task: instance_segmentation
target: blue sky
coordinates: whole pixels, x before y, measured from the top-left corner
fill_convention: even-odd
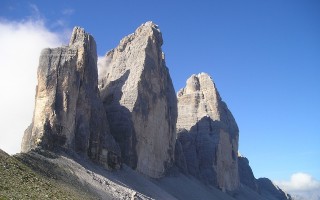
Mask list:
[[[320,70],[320,0],[241,0],[175,1],[66,1],[57,0],[52,3],[48,1],[25,1],[4,0],[0,1],[0,23],[24,23],[32,21],[40,21],[40,26],[51,33],[62,35],[54,41],[67,42],[72,26],[83,26],[96,40],[100,57],[117,45],[121,38],[131,33],[144,22],[151,20],[158,24],[163,34],[164,42],[163,48],[176,91],[185,86],[186,79],[194,73],[207,72],[212,76],[222,97],[235,117],[240,129],[240,152],[249,159],[256,177],[268,177],[274,180],[289,180],[292,174],[302,172],[311,175],[315,180],[320,180]],[[17,49],[17,57],[24,50]]]

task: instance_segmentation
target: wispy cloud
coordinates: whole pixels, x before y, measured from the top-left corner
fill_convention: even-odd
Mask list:
[[[35,19],[41,19],[42,17],[41,18],[41,13],[37,5],[35,4],[29,4],[29,6],[31,9],[32,16],[31,17]]]
[[[64,42],[58,34],[51,31],[46,27],[44,21],[40,19],[28,19],[17,22],[17,21],[0,20],[0,53],[1,57],[0,62],[0,90],[2,94],[0,100],[0,130],[0,148],[11,154],[16,153],[20,151],[20,145],[23,133],[32,120],[36,82],[36,76],[40,52],[43,48],[60,46]],[[37,7],[34,7],[35,12],[38,12]]]
[[[74,14],[75,10],[73,9],[64,9],[63,11],[62,9],[62,14],[65,15],[70,15]]]
[[[315,200],[319,200],[320,198],[320,181],[317,180],[310,175],[306,173],[302,173],[300,172],[298,173],[292,174],[290,180],[281,181],[277,180],[273,181],[274,183],[287,192],[301,199]]]
[[[75,10],[73,9],[65,9],[61,11],[61,13],[62,15],[54,21],[52,21],[50,27],[54,29],[58,29],[65,33],[71,33],[72,31],[69,26],[69,20],[68,20],[70,16],[74,14]],[[66,35],[68,34],[63,34]],[[69,34],[68,35],[69,37]]]

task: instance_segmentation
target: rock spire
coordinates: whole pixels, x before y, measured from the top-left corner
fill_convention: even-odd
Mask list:
[[[74,27],[70,42],[68,46],[51,49],[44,49],[41,53],[38,70],[38,84],[36,88],[35,107],[33,119],[31,124],[25,132],[22,143],[22,152],[27,152],[38,147],[51,150],[58,148],[62,148],[74,151],[108,167],[115,167],[119,166],[120,149],[110,133],[106,114],[104,111],[102,102],[100,98],[98,87],[97,61],[96,44],[94,38],[88,34],[82,28]]]
[[[144,174],[156,178],[163,176],[166,170],[173,164],[176,133],[177,103],[175,92],[173,86],[161,47],[163,42],[161,33],[158,26],[151,22],[144,23],[133,33],[122,39],[117,47],[107,53],[100,67],[99,84],[101,95],[110,125],[111,132],[120,146],[124,163]]]
[[[225,191],[235,191],[239,186],[239,182],[237,156],[238,148],[238,127],[233,117],[226,104],[222,101],[220,96],[213,81],[209,75],[205,73],[201,73],[197,75],[193,75],[187,80],[186,87],[182,89],[178,92],[178,108],[177,131],[178,135],[177,144],[177,163],[180,168],[192,175],[197,177],[204,182],[208,184],[213,185]]]

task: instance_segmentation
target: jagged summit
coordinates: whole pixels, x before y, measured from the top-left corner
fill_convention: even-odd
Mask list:
[[[90,40],[94,40],[92,36],[89,34],[85,32],[84,28],[79,27],[75,26],[77,27],[74,27],[72,32],[69,44],[69,46],[73,45],[78,42],[81,43],[90,43]]]
[[[179,96],[183,95],[184,94],[190,94],[196,91],[205,90],[207,90],[209,87],[212,91],[212,88],[214,92],[219,99],[217,100],[220,100],[221,99],[219,94],[217,90],[214,82],[210,75],[204,72],[202,72],[198,74],[194,74],[189,77],[186,82],[186,87],[179,90],[178,95]],[[213,89],[212,87],[213,84]]]
[[[198,74],[194,74],[189,77],[186,82],[186,87],[179,90],[177,94],[178,97],[185,95],[187,95],[192,94],[196,92],[200,92],[205,91],[209,89],[213,94],[215,96],[213,100],[216,102],[221,100],[220,96],[217,90],[214,82],[212,78],[206,73],[202,72]]]
[[[153,21],[149,21],[143,24],[139,27],[136,29],[135,34],[139,35],[143,35],[145,34],[151,36],[155,36],[156,41],[158,42],[160,46],[163,44],[163,40],[161,32],[158,25],[152,22]]]
[[[138,41],[140,45],[144,45],[148,44],[149,40],[156,44],[161,50],[161,46],[163,43],[162,35],[158,25],[157,25],[151,21],[148,21],[136,29],[134,33],[130,34],[122,39],[117,47],[106,54],[106,56],[116,50],[117,51],[121,52],[125,50],[127,45],[130,45],[134,39],[136,44]]]
[[[184,128],[188,130],[194,125],[188,121],[191,119],[196,122],[202,118],[202,117],[209,116],[212,120],[221,122],[224,126],[224,128],[229,129],[233,137],[238,137],[239,130],[234,118],[224,102],[222,100],[214,82],[210,75],[206,73],[202,72],[197,75],[193,74],[186,82],[186,87],[179,90],[177,94],[179,102],[179,104],[187,104],[180,107],[181,117],[179,114],[177,125],[177,129]],[[194,113],[192,117],[188,116],[188,110],[193,113]],[[197,111],[191,111],[197,109]]]

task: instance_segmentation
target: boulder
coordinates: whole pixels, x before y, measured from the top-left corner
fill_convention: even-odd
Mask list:
[[[101,95],[110,126],[111,132],[121,149],[123,162],[140,172],[151,177],[157,178],[163,176],[168,168],[172,166],[174,161],[174,153],[176,134],[177,102],[175,92],[173,86],[161,47],[163,42],[161,33],[157,25],[151,22],[147,22],[139,27],[135,32],[122,39],[117,47],[107,53],[100,63],[99,84]]]
[[[120,149],[110,133],[107,117],[101,100],[98,88],[97,60],[96,45],[94,38],[81,28],[75,27],[73,31],[69,45],[52,49],[48,48],[43,50],[40,57],[37,77],[38,79],[38,84],[36,88],[35,107],[32,123],[25,132],[21,147],[21,152],[27,152],[38,147],[50,150],[59,149],[64,149],[71,150],[102,164],[107,167],[119,167],[120,163]]]

